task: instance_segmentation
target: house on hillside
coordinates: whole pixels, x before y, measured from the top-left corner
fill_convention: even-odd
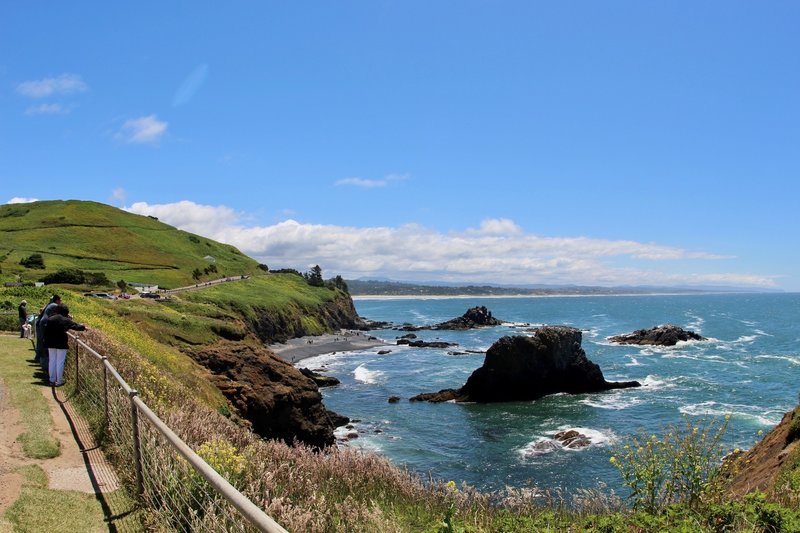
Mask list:
[[[126,284],[134,288],[139,292],[156,292],[159,290],[159,286],[156,284],[151,284],[131,282]]]

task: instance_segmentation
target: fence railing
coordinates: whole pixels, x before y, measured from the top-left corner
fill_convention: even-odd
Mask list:
[[[234,487],[181,439],[153,412],[127,383],[106,357],[100,354],[75,335],[70,333],[74,343],[74,364],[69,365],[68,370],[75,387],[74,399],[79,403],[90,425],[102,436],[106,452],[115,464],[130,465],[130,469],[118,469],[118,475],[134,487],[138,497],[174,529],[181,531],[260,531],[270,533],[287,533],[285,529]]]

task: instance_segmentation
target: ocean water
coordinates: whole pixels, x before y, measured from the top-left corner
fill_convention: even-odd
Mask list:
[[[458,342],[457,348],[439,349],[390,346],[391,354],[377,355],[378,349],[319,356],[299,364],[340,378],[342,385],[322,391],[328,408],[352,418],[360,437],[345,444],[373,451],[423,476],[466,483],[486,491],[508,486],[558,488],[568,491],[605,482],[610,488],[622,491],[619,475],[609,462],[614,444],[640,432],[661,433],[668,424],[681,424],[686,416],[694,422],[731,418],[724,442],[726,448],[748,448],[780,420],[783,413],[797,404],[800,387],[800,294],[730,294],[726,295],[431,299],[361,299],[354,302],[360,315],[369,319],[421,325],[435,324],[461,315],[474,305],[486,305],[496,317],[511,324],[463,332],[419,331],[419,339]],[[448,351],[485,350],[501,336],[528,334],[526,325],[569,325],[583,330],[583,347],[589,359],[599,364],[607,380],[640,380],[644,387],[582,395],[555,395],[535,401],[483,405],[446,403],[408,402],[408,398],[419,393],[460,387],[485,358],[483,354],[449,355]],[[669,348],[612,345],[606,337],[667,323],[675,324],[706,336],[708,341],[683,343]],[[542,446],[556,431],[573,428],[591,437],[592,445],[574,451],[558,446]],[[405,332],[386,329],[370,333],[392,344]],[[403,399],[392,405],[386,400],[395,394]]]

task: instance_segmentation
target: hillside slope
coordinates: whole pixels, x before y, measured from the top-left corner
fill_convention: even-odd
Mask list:
[[[161,372],[200,394],[208,404],[241,420],[262,436],[292,442],[296,439],[316,447],[334,443],[333,431],[342,418],[326,409],[315,382],[275,356],[265,344],[305,335],[314,335],[358,326],[359,320],[349,294],[334,287],[313,287],[297,274],[273,274],[259,268],[259,263],[231,246],[182,231],[154,219],[132,214],[104,204],[71,200],[38,202],[0,206],[0,280],[34,282],[47,274],[69,268],[106,275],[111,285],[120,280],[172,287],[195,285],[194,271],[202,271],[213,264],[216,272],[204,274],[201,279],[232,277],[238,281],[199,287],[190,291],[172,293],[158,300],[139,299],[108,301],[85,298],[79,294],[91,287],[63,285],[41,289],[25,287],[0,290],[9,297],[6,307],[12,309],[21,298],[27,298],[33,311],[40,308],[52,292],[62,293],[78,319],[119,341],[130,341],[122,323],[153,340],[144,354]],[[37,253],[42,257],[45,268],[28,268],[19,262]],[[228,401],[225,407],[220,406],[221,395]],[[201,392],[212,383],[214,391]]]
[[[204,270],[212,261],[217,270],[215,277],[254,274],[258,272],[258,263],[235,248],[203,237],[179,230],[150,217],[137,215],[106,205],[94,202],[71,200],[67,201],[46,201],[0,206],[0,279],[11,281],[20,275],[24,281],[35,281],[47,274],[61,269],[72,268],[95,272],[105,272],[109,279],[160,285],[162,287],[176,287],[196,283],[191,274],[194,269]],[[19,263],[33,254],[42,254],[45,269],[27,268]]]

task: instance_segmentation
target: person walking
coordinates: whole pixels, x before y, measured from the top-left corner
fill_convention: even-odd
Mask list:
[[[47,345],[49,354],[49,379],[51,386],[59,387],[64,384],[63,378],[64,370],[68,347],[68,341],[67,330],[73,330],[82,331],[86,330],[86,326],[75,322],[69,317],[69,310],[67,306],[63,305],[59,305],[55,308],[55,312],[48,319],[45,329],[45,341]]]
[[[26,305],[27,307],[27,301],[23,299],[18,308],[19,318],[20,338],[25,338],[25,330],[24,326],[26,325],[28,315]]]

